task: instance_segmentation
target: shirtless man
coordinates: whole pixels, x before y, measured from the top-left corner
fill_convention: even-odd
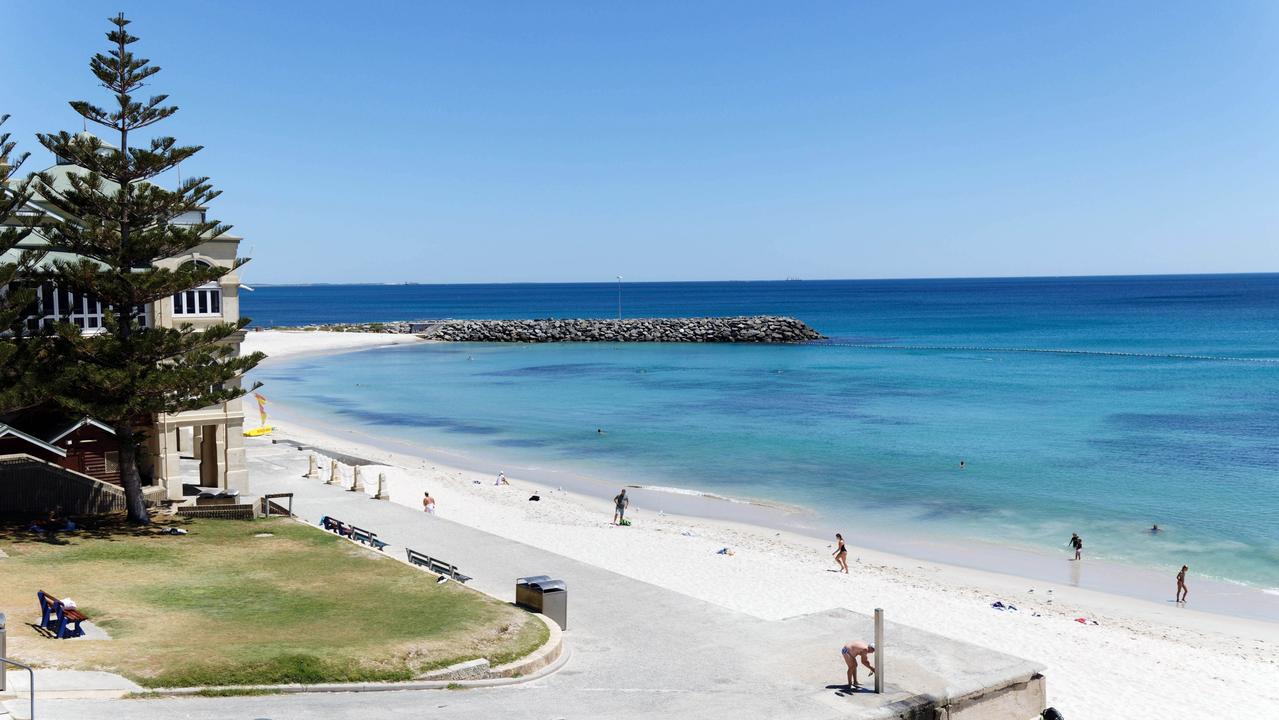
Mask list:
[[[862,663],[872,675],[876,670],[869,660],[868,655],[875,652],[874,645],[863,641],[853,641],[841,648],[841,654],[847,666],[847,681],[850,688],[860,686],[857,677],[857,661],[859,657]]]

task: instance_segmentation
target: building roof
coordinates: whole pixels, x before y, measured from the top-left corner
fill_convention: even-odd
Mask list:
[[[49,443],[56,443],[83,427],[88,426],[96,427],[112,435],[116,434],[115,430],[111,426],[90,417],[86,417],[71,424],[51,438],[46,438]]]
[[[4,423],[0,423],[0,439],[8,436],[15,437],[61,457],[66,457],[67,451],[37,437],[33,436]]]
[[[90,417],[74,419],[58,413],[36,410],[7,415],[0,424],[0,436],[9,435],[23,439],[62,456],[67,453],[56,445],[80,429],[87,426],[95,427],[114,436],[116,431],[109,425]]]

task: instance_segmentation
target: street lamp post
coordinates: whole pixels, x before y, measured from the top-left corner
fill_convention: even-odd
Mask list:
[[[622,318],[622,282],[623,278],[621,275],[617,275],[618,287],[618,320],[620,321]]]

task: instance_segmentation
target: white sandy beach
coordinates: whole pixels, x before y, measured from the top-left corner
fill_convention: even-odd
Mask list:
[[[287,410],[272,418],[279,435],[386,464],[391,499],[416,508],[425,489],[437,498],[442,517],[752,615],[772,620],[841,606],[864,613],[883,606],[891,620],[1034,660],[1047,666],[1049,701],[1069,718],[1218,718],[1279,716],[1279,624],[1241,619],[1059,585],[923,561],[849,546],[851,575],[835,574],[829,542],[760,527],[660,513],[655,508],[631,506],[632,528],[611,525],[612,509],[606,500],[558,491],[510,476],[511,487],[494,487],[495,472],[479,473],[448,466],[431,457],[392,451],[376,437],[315,422]],[[243,349],[266,351],[274,360],[417,341],[412,336],[322,332],[261,331],[249,333]],[[1017,612],[1000,612],[989,607],[996,599],[1017,606]],[[532,490],[542,490],[540,503],[526,501]],[[735,551],[730,557],[715,552],[725,546]]]

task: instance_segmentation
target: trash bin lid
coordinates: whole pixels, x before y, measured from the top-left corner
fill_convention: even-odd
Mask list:
[[[557,591],[567,591],[567,585],[565,581],[561,580],[548,578],[548,579],[535,583],[531,583],[531,586],[539,589],[544,592]]]
[[[544,575],[537,575],[520,578],[517,578],[516,583],[519,585],[536,585],[546,581],[550,581],[551,580],[550,576]]]

